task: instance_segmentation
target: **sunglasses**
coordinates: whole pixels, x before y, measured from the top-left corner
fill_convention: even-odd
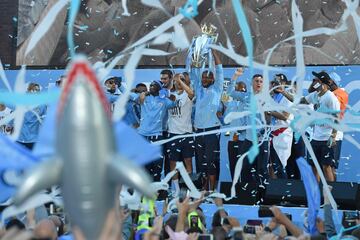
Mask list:
[[[115,84],[115,81],[114,80],[110,80],[106,82],[109,84]]]

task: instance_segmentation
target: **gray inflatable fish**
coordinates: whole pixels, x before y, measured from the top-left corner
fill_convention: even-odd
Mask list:
[[[70,70],[62,92],[57,115],[56,156],[49,160],[45,161],[30,171],[14,198],[14,204],[18,205],[37,192],[55,185],[61,185],[66,210],[69,214],[72,224],[79,227],[86,239],[98,239],[108,214],[114,206],[116,186],[120,183],[134,188],[147,197],[154,197],[154,192],[150,186],[151,178],[143,169],[116,153],[116,144],[112,125],[110,107],[102,88],[88,62],[82,58],[75,60]]]

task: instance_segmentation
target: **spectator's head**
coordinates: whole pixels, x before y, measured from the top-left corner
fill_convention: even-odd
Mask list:
[[[201,82],[203,87],[206,88],[207,88],[213,84],[214,82],[215,81],[213,72],[205,70],[202,74],[202,78]]]
[[[330,80],[331,80],[330,76],[324,71],[322,71],[318,73],[313,71],[312,73],[315,78],[314,79],[315,82],[313,88],[314,86],[314,90],[318,92],[322,91],[323,89],[328,90],[330,89],[330,84],[331,84]]]
[[[107,78],[104,83],[105,86],[110,93],[115,93],[117,86],[117,78],[113,76],[112,76],[108,78]]]
[[[57,230],[58,237],[59,236],[60,236],[64,234],[64,224],[62,220],[59,216],[54,215],[50,215],[52,216],[49,216],[49,219],[54,223]]]
[[[252,85],[254,94],[261,92],[263,88],[263,76],[260,74],[255,74],[252,78]]]
[[[15,227],[19,230],[24,230],[25,228],[25,227],[24,223],[19,220],[20,219],[15,218],[13,219],[12,219],[5,225],[5,229],[8,230],[14,227]]]
[[[157,80],[155,80],[151,82],[150,87],[150,94],[154,96],[160,95],[159,94],[160,89],[161,91],[161,82]]]
[[[54,222],[48,219],[44,219],[39,222],[34,229],[33,233],[35,238],[46,239],[52,240],[56,240],[57,238],[57,231]]]
[[[185,81],[186,85],[190,86],[191,82],[190,77],[188,72],[184,72],[182,73],[185,78]]]
[[[235,90],[237,91],[246,92],[247,90],[247,88],[245,82],[241,81],[240,81],[236,83]]]
[[[219,240],[225,240],[227,238],[227,234],[223,227],[220,226],[212,228],[211,233],[212,234],[214,239]]]
[[[144,83],[140,83],[136,85],[135,90],[136,88],[136,93],[148,92],[147,91],[147,87]]]
[[[34,93],[36,93],[40,91],[40,85],[36,83],[29,83],[28,85],[27,92]]]
[[[161,71],[160,76],[160,81],[161,81],[164,88],[170,88],[172,83],[173,74],[171,70],[167,69],[165,69]]]
[[[5,110],[6,106],[4,105],[6,104],[0,103],[0,111],[1,111]]]

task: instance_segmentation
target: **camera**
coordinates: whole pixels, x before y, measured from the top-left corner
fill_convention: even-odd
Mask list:
[[[243,228],[243,232],[249,234],[255,234],[256,232],[256,227],[252,225],[245,225]]]
[[[357,211],[344,211],[343,213],[342,224],[344,227],[345,228],[353,227],[353,226],[357,225],[356,219],[357,220],[359,220],[359,212]]]
[[[273,212],[271,211],[269,206],[260,206],[258,212],[258,217],[262,218],[265,217],[274,217]]]
[[[198,227],[198,216],[191,216],[190,221],[190,227],[193,228]]]

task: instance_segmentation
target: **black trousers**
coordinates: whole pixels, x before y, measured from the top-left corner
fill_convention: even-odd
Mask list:
[[[242,152],[245,150],[243,146],[244,145],[244,141],[228,141],[228,155],[230,172],[232,180],[234,179],[235,170],[236,164],[240,156],[246,152]]]
[[[157,182],[161,180],[161,176],[163,165],[163,155],[156,160],[145,165],[145,167],[150,175],[153,177],[153,181]],[[156,136],[143,136],[150,142],[154,142],[162,140],[164,138],[160,135]]]
[[[214,175],[219,175],[219,169],[220,147],[220,134],[211,134],[209,135],[197,136],[195,139],[195,147],[197,162],[196,166],[197,168],[197,172],[201,173],[203,176]],[[214,130],[220,128],[216,127],[215,128],[201,129],[197,129],[196,133]]]
[[[241,177],[241,181],[244,182],[255,182],[259,185],[263,185],[264,181],[269,179],[269,173],[268,169],[269,159],[269,145],[268,141],[264,141],[259,147],[259,152],[252,164],[249,160],[248,156],[244,159],[242,168]],[[245,149],[241,151],[245,152],[249,151],[252,145],[252,141],[246,140],[245,139],[243,147]]]

